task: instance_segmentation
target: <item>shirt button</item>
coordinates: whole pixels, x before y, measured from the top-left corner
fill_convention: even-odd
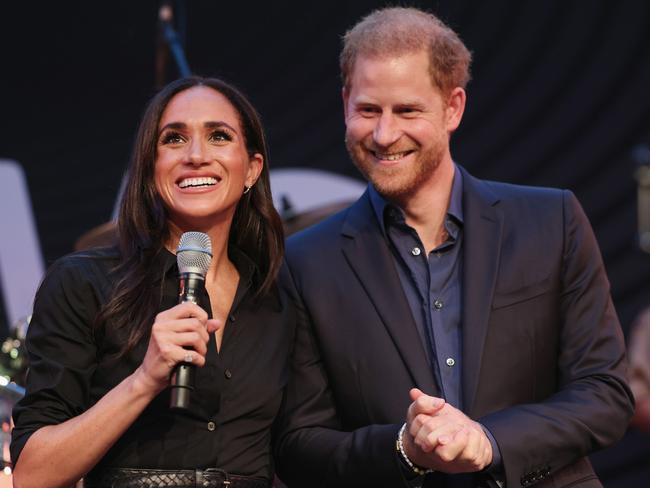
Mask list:
[[[421,251],[419,247],[414,247],[411,251],[412,255],[417,256],[419,256],[421,253]]]
[[[232,375],[231,371],[228,369],[226,369],[224,373],[224,375],[227,379],[231,379]]]
[[[444,305],[443,303],[440,299],[436,299],[434,302],[434,307],[438,310],[440,310],[443,306]]]
[[[210,421],[207,425],[207,429],[210,431],[214,431],[216,427],[216,424],[214,422]]]
[[[455,360],[452,358],[450,357],[446,359],[446,362],[447,366],[452,367],[455,365]]]

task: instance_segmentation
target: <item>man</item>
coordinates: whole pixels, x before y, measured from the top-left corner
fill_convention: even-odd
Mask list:
[[[633,408],[625,377],[624,345],[598,248],[586,218],[574,196],[568,191],[517,186],[477,180],[452,161],[448,140],[463,116],[471,55],[454,32],[432,15],[413,9],[391,8],[373,12],[346,34],[341,59],[347,146],[354,162],[370,183],[367,192],[350,208],[288,240],[287,265],[281,282],[296,305],[298,320],[293,371],[286,399],[286,416],[278,438],[279,474],[291,488],[298,486],[508,486],[601,487],[585,455],[616,441],[624,432]]]

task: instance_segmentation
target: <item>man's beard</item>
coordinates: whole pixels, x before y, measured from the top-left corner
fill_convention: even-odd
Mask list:
[[[440,144],[435,144],[425,152],[418,152],[415,160],[406,164],[399,163],[394,166],[382,166],[377,163],[373,155],[367,150],[362,142],[352,142],[346,137],[346,148],[355,165],[368,181],[374,186],[378,193],[388,200],[398,203],[413,195],[424,182],[429,180],[442,161],[444,154],[444,146]],[[399,152],[389,148],[382,152]]]

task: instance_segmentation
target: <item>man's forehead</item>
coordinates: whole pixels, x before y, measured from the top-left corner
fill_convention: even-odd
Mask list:
[[[347,91],[351,90],[354,82],[371,82],[379,86],[390,83],[391,79],[400,77],[406,81],[423,80],[432,90],[439,91],[439,87],[435,84],[431,70],[430,56],[426,50],[420,50],[396,53],[382,54],[371,53],[358,55],[347,79]]]

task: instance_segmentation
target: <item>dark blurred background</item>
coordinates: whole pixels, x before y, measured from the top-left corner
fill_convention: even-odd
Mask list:
[[[650,303],[650,256],[638,249],[635,168],[647,158],[650,136],[650,4],[647,0],[486,1],[454,0],[395,2],[371,1],[269,2],[191,0],[173,1],[174,23],[193,73],[223,77],[244,89],[261,113],[271,142],[271,168],[311,167],[359,178],[344,149],[338,59],[341,35],[364,14],[386,4],[414,5],[431,10],[456,29],[474,54],[473,79],[468,88],[468,108],[461,128],[453,138],[453,157],[478,177],[528,184],[568,188],[576,193],[595,229],[610,278],[613,296],[626,336],[636,315]],[[170,81],[179,74],[161,39],[158,21],[159,1],[43,2],[3,2],[0,14],[0,46],[0,157],[18,160],[25,170],[45,264],[72,250],[74,242],[87,231],[110,219],[137,123],[145,105],[161,80]],[[650,436],[632,429],[619,445],[591,457],[607,487],[649,486]],[[7,332],[6,318],[0,307],[0,330]]]

